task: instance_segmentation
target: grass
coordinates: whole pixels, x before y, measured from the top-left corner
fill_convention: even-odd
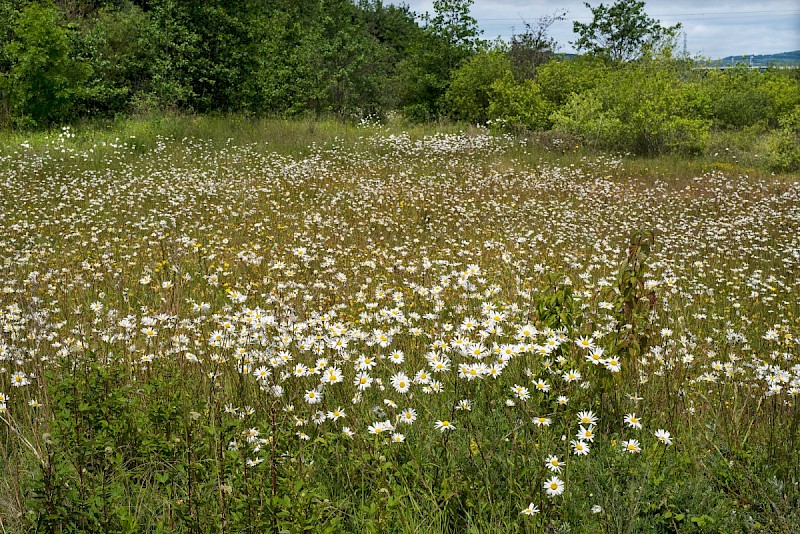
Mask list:
[[[8,134],[0,147],[0,251],[0,395],[0,520],[3,531],[173,532],[794,532],[798,526],[798,286],[799,184],[793,175],[774,176],[737,152],[732,156],[637,158],[605,154],[553,136],[518,138],[453,127],[433,128],[204,117],[165,117],[35,134]]]

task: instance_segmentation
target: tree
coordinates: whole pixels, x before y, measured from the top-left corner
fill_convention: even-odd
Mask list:
[[[521,34],[516,34],[512,36],[508,55],[511,61],[515,75],[520,80],[533,78],[537,67],[549,61],[553,56],[558,47],[558,43],[548,33],[551,26],[555,23],[566,19],[567,10],[558,10],[552,14],[538,18],[532,23],[524,21],[525,31]]]
[[[418,24],[416,20],[416,14],[406,5],[383,4],[382,0],[359,0],[358,4],[362,21],[368,33],[376,40],[383,57],[381,70],[375,73],[376,78],[384,78],[381,98],[382,106],[381,115],[388,109],[396,108],[403,92],[403,87],[400,79],[398,66],[409,54],[412,47],[423,39],[424,31]]]
[[[452,75],[452,80],[444,98],[444,104],[449,115],[455,119],[467,121],[473,123],[485,123],[489,117],[488,112],[493,84],[499,80],[512,79],[512,73],[511,64],[507,56],[500,49],[479,53],[463,63]]]
[[[407,5],[384,4],[381,0],[359,0],[358,6],[363,23],[370,35],[374,36],[382,46],[386,47],[392,61],[397,62],[404,56],[408,48],[414,40],[419,38],[423,31],[415,20],[416,16]]]
[[[475,52],[480,44],[479,37],[481,33],[477,26],[477,21],[470,14],[470,10],[473,0],[434,0],[433,5],[435,13],[432,18],[426,15],[429,30],[448,44],[451,51],[449,68],[455,68],[456,63]]]
[[[383,97],[386,74],[385,59],[387,53],[374,36],[370,35],[359,19],[358,8],[348,0],[327,0],[320,4],[320,12],[313,20],[313,25],[306,30],[296,55],[299,72],[304,73],[306,79],[312,82],[305,106],[319,117],[323,113],[334,113],[344,116],[360,116],[376,114]]]
[[[361,10],[374,6],[365,2],[358,5],[349,0],[326,0],[318,2],[314,1],[295,2],[284,10],[271,11],[266,22],[268,28],[256,54],[260,64],[254,77],[257,85],[256,94],[261,95],[262,102],[259,107],[264,111],[291,114],[312,112],[317,116],[331,113],[344,117],[359,117],[376,114],[385,109],[390,93],[386,88],[391,73],[389,67],[390,45],[382,43],[377,36],[370,32],[367,21],[377,27],[383,20],[378,17],[370,18],[375,12],[365,13]]]
[[[151,88],[153,65],[160,49],[154,44],[155,24],[149,15],[133,4],[128,3],[116,10],[101,10],[72,24],[76,29],[73,38],[76,59],[88,65],[88,77],[76,94],[73,111],[78,115],[104,115],[109,116],[130,111],[136,104],[146,108],[147,96]]]
[[[13,64],[8,72],[3,75],[3,86],[7,86],[9,107],[17,122],[38,125],[54,123],[68,119],[73,99],[86,76],[85,65],[73,60],[70,40],[59,11],[54,8],[34,3],[22,10],[15,19],[13,31],[14,37],[5,47],[5,54],[12,59]]]
[[[661,27],[660,22],[649,17],[644,11],[645,1],[619,0],[609,7],[601,4],[593,8],[587,1],[583,4],[592,11],[593,19],[590,23],[573,22],[573,31],[580,37],[572,44],[579,50],[586,50],[589,54],[613,61],[628,61],[638,59],[673,43],[681,24],[670,27]]]
[[[476,20],[470,16],[469,9],[474,0],[434,0],[434,16],[426,14],[422,17],[426,24],[423,32],[409,48],[406,57],[399,66],[400,96],[400,104],[405,115],[414,120],[431,120],[442,112],[443,98],[449,86],[453,72],[465,60],[473,55],[482,44],[478,38],[480,34]]]

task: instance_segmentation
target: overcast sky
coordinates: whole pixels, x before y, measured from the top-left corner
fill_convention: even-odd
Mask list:
[[[660,21],[666,27],[680,22],[686,35],[688,53],[715,59],[731,55],[752,54],[772,54],[800,49],[800,3],[796,0],[748,1],[678,0],[666,1],[651,1],[646,3],[645,10],[649,16]],[[524,30],[523,21],[533,21],[542,16],[551,14],[560,8],[567,9],[567,20],[553,25],[550,33],[560,44],[559,52],[575,52],[569,42],[577,39],[572,30],[572,21],[591,22],[591,13],[581,0],[475,0],[470,11],[483,31],[482,38],[490,40],[498,36],[508,40],[515,31],[519,33]],[[432,12],[433,0],[393,0],[393,3],[405,3],[416,13]],[[603,0],[606,5],[614,4],[614,0]],[[601,1],[593,0],[589,4],[596,6]],[[683,46],[682,36],[678,46]]]

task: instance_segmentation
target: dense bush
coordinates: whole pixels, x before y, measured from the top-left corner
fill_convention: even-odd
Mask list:
[[[435,16],[424,15],[425,25],[422,31],[407,48],[406,56],[399,63],[397,69],[397,87],[399,91],[399,107],[408,118],[414,120],[430,120],[447,115],[446,94],[455,73],[461,65],[478,51],[479,46],[477,22],[469,16],[469,10],[472,0],[434,0]]]
[[[758,86],[762,77],[760,73],[741,68],[727,71],[710,71],[704,81],[704,86],[712,100],[712,116],[716,127],[723,128],[740,128],[757,122],[766,119],[769,102],[767,94]]]
[[[78,37],[76,44],[77,53],[92,69],[76,103],[77,112],[88,115],[110,115],[129,112],[148,100],[147,95],[152,89],[155,62],[158,55],[153,19],[136,6],[127,5],[118,10],[100,12],[97,17],[84,23],[85,27]]]
[[[521,83],[516,83],[509,78],[499,80],[492,85],[491,101],[489,108],[489,114],[496,128],[503,130],[518,130],[523,129],[534,130],[547,129],[550,125],[550,115],[553,109],[553,105],[543,97],[541,89],[534,80],[525,80]]]
[[[589,144],[611,146],[616,147],[622,142],[621,135],[623,126],[619,118],[611,111],[605,109],[600,95],[593,91],[589,91],[581,93],[574,93],[564,107],[553,115],[554,127],[558,130],[578,136]]]
[[[797,69],[782,70],[776,69],[769,69],[762,77],[761,85],[768,98],[768,103],[767,118],[768,126],[773,127],[777,126],[781,118],[790,113],[796,106],[800,105],[800,80]]]
[[[554,114],[554,121],[557,128],[583,137],[588,141],[603,147],[641,154],[657,154],[670,152],[697,153],[703,150],[710,130],[710,121],[703,118],[708,115],[709,100],[698,84],[690,80],[676,84],[683,72],[672,63],[663,61],[648,61],[621,67],[605,78],[593,89],[580,93],[574,93],[564,108]]]
[[[445,105],[449,115],[455,118],[474,123],[485,123],[489,117],[490,102],[493,104],[494,85],[498,83],[502,84],[513,79],[511,63],[507,56],[501,51],[491,51],[477,54],[467,61],[454,73],[452,82],[445,95]]]
[[[727,138],[752,137],[751,146],[767,143],[783,156],[792,152],[786,122],[800,102],[800,78],[796,69],[702,69],[697,62],[670,57],[669,38],[657,46],[632,40],[633,61],[589,46],[586,56],[556,56],[557,44],[547,33],[551,24],[564,16],[559,12],[525,24],[526,32],[507,43],[484,43],[469,10],[473,0],[436,0],[432,14],[417,15],[404,6],[384,6],[380,0],[276,0],[272,2],[209,0],[79,0],[50,4],[19,0],[0,1],[0,126],[41,127],[92,117],[171,111],[197,113],[230,112],[248,115],[333,115],[342,119],[385,118],[394,110],[411,122],[451,120],[482,124],[491,121],[494,128],[513,131],[557,129],[599,147],[642,154],[703,152],[709,133]],[[631,12],[633,28],[668,37],[673,28],[662,28],[644,15],[641,3],[624,1],[611,11],[596,10],[598,37],[614,37],[619,16]]]
[[[11,113],[18,124],[47,124],[70,119],[73,103],[87,74],[86,65],[73,59],[71,43],[59,11],[53,8],[37,4],[32,4],[20,12],[13,25],[13,37],[5,48],[5,52],[13,61],[4,83]]]
[[[611,69],[608,65],[599,60],[589,57],[581,57],[573,59],[554,60],[538,68],[536,75],[536,81],[540,85],[544,97],[558,106],[564,105],[570,98],[572,94],[585,92],[595,87],[610,73]]]
[[[769,136],[767,143],[767,150],[770,167],[776,171],[787,172],[791,172],[800,170],[800,104],[793,111],[784,115],[780,120],[780,128]]]
[[[702,81],[703,89],[708,92],[712,102],[711,115],[715,127],[722,129],[735,129],[762,123],[764,127],[777,127],[779,118],[800,102],[800,84],[790,71],[773,69],[763,73],[756,70],[750,70],[743,67],[722,71],[709,71]]]

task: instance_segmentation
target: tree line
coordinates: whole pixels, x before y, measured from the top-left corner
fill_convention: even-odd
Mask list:
[[[545,14],[507,41],[485,42],[470,11],[472,0],[435,0],[432,13],[416,14],[409,7],[371,0],[0,0],[0,124],[6,127],[42,127],[88,117],[106,117],[171,110],[200,113],[232,112],[256,115],[333,115],[347,119],[382,117],[394,111],[411,121],[458,120],[511,130],[558,130],[609,148],[649,153],[701,151],[711,130],[748,128],[784,132],[785,142],[795,142],[800,118],[800,84],[797,69],[755,73],[742,69],[722,73],[697,70],[693,60],[675,53],[680,26],[666,27],[646,15],[644,1],[618,0],[612,5],[591,6],[593,21],[574,24],[575,47],[583,53],[575,58],[557,54],[559,44],[547,33],[552,24],[565,19],[565,11]]]
[[[77,117],[171,109],[202,113],[214,111],[251,113],[369,115],[407,107],[410,113],[432,117],[441,111],[436,102],[446,89],[452,71],[479,48],[474,20],[468,24],[468,3],[459,1],[437,0],[434,15],[420,19],[406,6],[385,5],[381,0],[126,0],[60,0],[52,2],[0,0],[0,64],[3,112],[6,123],[38,125],[67,121]]]

